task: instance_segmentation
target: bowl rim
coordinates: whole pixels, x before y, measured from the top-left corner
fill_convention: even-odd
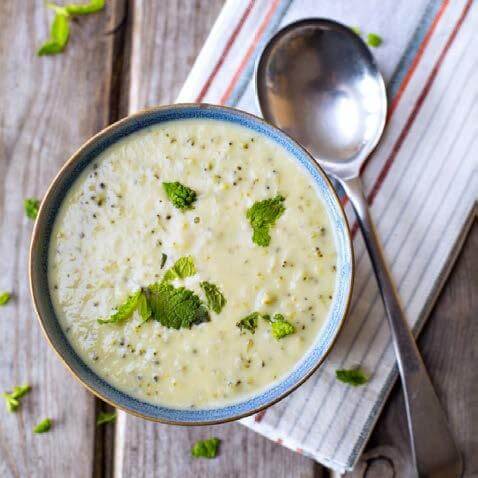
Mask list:
[[[51,181],[41,202],[37,217],[34,225],[30,244],[28,269],[30,293],[35,313],[45,338],[60,360],[74,378],[95,396],[117,409],[152,422],[183,426],[205,426],[232,422],[255,414],[273,405],[286,397],[309,379],[325,360],[335,344],[345,321],[349,314],[352,295],[355,278],[355,262],[353,244],[350,227],[341,202],[330,180],[325,172],[312,156],[301,144],[280,128],[255,115],[233,107],[203,103],[178,103],[145,108],[123,118],[102,129],[87,140],[71,154]],[[77,161],[89,147],[102,138],[107,138],[109,134],[124,125],[148,115],[164,110],[199,109],[225,111],[270,128],[277,130],[295,145],[324,179],[331,196],[336,204],[338,212],[344,225],[345,244],[350,260],[350,276],[345,306],[343,313],[330,341],[319,360],[294,384],[280,393],[276,397],[264,404],[253,409],[224,418],[194,421],[180,421],[151,416],[117,403],[113,399],[109,398],[84,380],[78,375],[48,332],[48,328],[40,312],[38,297],[40,292],[33,278],[35,261],[34,250],[41,238],[40,227],[46,206],[56,186],[60,181],[69,167]],[[78,356],[79,360],[94,374],[107,383],[115,390],[121,391],[103,379]],[[121,392],[129,397],[135,398],[126,392]]]

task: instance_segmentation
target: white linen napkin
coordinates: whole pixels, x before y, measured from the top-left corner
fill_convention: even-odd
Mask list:
[[[357,2],[329,0],[228,0],[208,38],[178,98],[178,102],[204,102],[225,104],[258,114],[252,80],[254,63],[263,45],[277,29],[300,18],[313,17],[331,18],[360,29],[365,34],[372,32],[383,36],[383,45],[372,50],[388,85],[390,115],[387,128],[381,144],[364,169],[363,178],[373,217],[410,323],[416,333],[421,328],[456,252],[468,217],[476,211],[477,187],[476,163],[478,154],[478,2],[471,0],[386,0],[369,0]],[[351,312],[337,343],[324,364],[306,383],[286,399],[258,415],[242,420],[243,424],[279,443],[310,456],[327,466],[342,471],[354,466],[366,442],[397,375],[389,331],[376,283],[361,235],[356,230],[354,215],[348,203],[345,209],[354,233],[357,271]],[[351,388],[335,379],[335,369],[350,367],[359,364],[372,375],[369,384],[363,387]]]

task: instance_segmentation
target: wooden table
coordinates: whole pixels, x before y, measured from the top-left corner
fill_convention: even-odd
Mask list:
[[[35,50],[47,36],[51,15],[38,1],[1,0],[0,5],[0,290],[13,290],[12,303],[0,310],[0,391],[24,382],[32,383],[33,390],[23,401],[21,410],[13,415],[0,410],[0,477],[86,477],[90,476],[143,477],[320,477],[328,474],[321,466],[257,435],[236,424],[204,428],[182,428],[153,424],[121,413],[116,425],[95,428],[95,415],[106,406],[90,394],[72,378],[47,345],[34,318],[28,290],[27,257],[32,225],[23,215],[24,197],[42,196],[48,184],[67,157],[92,134],[133,110],[174,100],[222,4],[222,0],[109,0],[106,12],[83,18],[73,25],[70,43],[64,53],[55,57],[36,57]],[[465,456],[466,476],[477,476],[478,387],[477,356],[478,227],[474,221],[462,251],[420,340],[421,349]],[[410,463],[402,398],[398,385],[389,401],[360,464],[351,476],[384,477],[410,475]],[[188,450],[195,439],[215,435],[223,439],[222,455],[216,460],[191,460]],[[32,433],[33,426],[47,415],[55,420],[51,433],[39,436]]]

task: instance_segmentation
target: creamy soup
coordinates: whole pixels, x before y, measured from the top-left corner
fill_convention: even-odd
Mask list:
[[[79,176],[65,197],[56,219],[50,243],[48,274],[53,304],[62,328],[78,355],[103,379],[128,394],[151,403],[180,408],[205,408],[234,402],[261,391],[288,374],[309,349],[326,319],[335,289],[336,261],[335,239],[326,210],[309,175],[277,144],[244,127],[214,120],[182,120],[149,127],[127,137],[107,149]]]

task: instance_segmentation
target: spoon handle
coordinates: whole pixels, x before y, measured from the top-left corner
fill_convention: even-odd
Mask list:
[[[400,375],[402,380],[411,445],[412,456],[417,470],[420,477],[448,478],[459,477],[462,471],[462,461],[454,439],[451,433],[443,410],[433,387],[414,339],[407,324],[398,295],[384,257],[363,191],[361,181],[358,177],[340,181],[344,188],[355,210],[378,283],[387,314]]]

